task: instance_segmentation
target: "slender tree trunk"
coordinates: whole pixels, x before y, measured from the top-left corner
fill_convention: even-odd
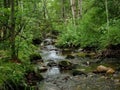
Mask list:
[[[108,4],[107,0],[105,0],[105,4],[106,12],[106,16],[107,26],[107,30],[109,27],[109,21],[108,8]]]
[[[4,8],[6,8],[10,7],[10,0],[4,0]]]
[[[76,7],[75,0],[70,0],[71,4],[71,7],[73,19],[74,24],[75,24],[76,14]]]
[[[24,7],[23,6],[23,2],[24,1],[20,0],[18,2],[18,7],[20,8],[21,12],[22,12],[21,17],[23,17],[23,13]]]
[[[4,0],[4,8],[7,8],[7,0]]]
[[[62,17],[64,21],[65,19],[65,0],[62,0]]]
[[[6,17],[6,21],[4,22],[5,26],[4,24],[2,28],[3,32],[3,37],[2,35],[3,39],[5,37],[7,37],[8,31],[7,33],[7,28],[5,28],[9,25],[8,24],[9,15],[5,13],[4,14],[5,19]],[[4,2],[4,9],[8,9],[10,6],[10,0],[4,0],[3,4]]]
[[[78,18],[81,18],[82,16],[82,0],[78,0]]]
[[[107,0],[105,0],[105,4],[106,14],[106,20],[107,24],[106,28],[108,32],[108,33],[107,37],[109,41],[109,15],[108,8],[108,4]]]
[[[12,34],[11,38],[10,43],[11,41],[11,57],[12,59],[16,59],[17,58],[15,46],[15,0],[11,0],[10,4],[11,2],[11,36]]]
[[[46,5],[46,0],[43,0],[43,15],[45,19],[49,16],[47,16]]]

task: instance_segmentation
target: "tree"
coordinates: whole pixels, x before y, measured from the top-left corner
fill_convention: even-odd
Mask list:
[[[82,0],[78,0],[78,18],[82,17]]]
[[[76,13],[76,4],[75,0],[70,0],[71,4],[71,5],[72,14],[74,23],[75,25]]]
[[[11,10],[11,16],[10,14],[11,21],[11,33],[10,31],[11,36],[10,40],[11,46],[11,57],[12,59],[16,59],[17,58],[15,44],[15,0],[11,0],[10,2]]]
[[[108,2],[109,1],[105,0],[105,4],[106,16],[106,21],[107,25],[106,28],[108,31],[108,36],[109,34],[109,22],[108,9]],[[109,36],[108,37],[109,39]]]
[[[62,0],[62,17],[64,21],[65,18],[65,0]]]

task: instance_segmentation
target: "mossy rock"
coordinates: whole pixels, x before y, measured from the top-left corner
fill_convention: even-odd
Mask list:
[[[59,64],[58,64],[61,70],[67,70],[72,69],[73,65],[70,61],[66,60],[62,60],[64,61],[60,61]]]
[[[54,61],[52,60],[46,65],[50,67],[57,66],[57,63]]]
[[[70,54],[69,53],[66,57],[66,59],[74,59],[76,57],[74,55]]]
[[[39,62],[43,62],[42,58],[40,54],[34,54],[30,55],[30,61],[33,63],[37,63],[39,60]]]
[[[76,56],[81,57],[86,57],[87,53],[83,52],[80,52],[76,54],[78,55]]]
[[[73,70],[72,71],[72,75],[74,76],[79,75],[83,75],[87,76],[87,74],[79,69],[75,69]]]
[[[37,67],[37,68],[39,72],[44,72],[48,70],[49,69],[45,66],[41,66]]]
[[[85,58],[83,57],[95,58],[95,55],[97,55],[93,52],[88,52],[90,53],[86,52],[80,52],[76,54],[78,57],[82,57]]]

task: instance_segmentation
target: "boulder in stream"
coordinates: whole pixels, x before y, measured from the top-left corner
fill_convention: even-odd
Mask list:
[[[40,54],[33,54],[31,55],[30,56],[30,62],[32,63],[43,62],[42,58]]]
[[[104,66],[102,65],[98,65],[100,66],[97,66],[96,70],[93,71],[93,73],[97,73],[95,74],[100,73],[113,74],[115,73],[115,70],[113,68]]]
[[[39,66],[38,69],[39,72],[44,72],[48,70],[49,69],[45,66]]]
[[[49,60],[48,64],[46,65],[50,67],[57,66],[57,63],[53,60]]]
[[[80,75],[85,75],[87,78],[87,74],[79,69],[74,69],[73,71],[72,69],[72,74],[73,76]]]
[[[68,70],[72,69],[73,65],[70,61],[66,60],[63,60],[58,63],[58,64],[61,70]]]
[[[74,55],[68,54],[66,57],[66,59],[74,59],[76,57]]]

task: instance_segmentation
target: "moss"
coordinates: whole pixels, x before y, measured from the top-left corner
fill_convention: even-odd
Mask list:
[[[78,54],[77,52],[77,56],[82,57],[86,57],[87,53],[83,52],[79,52]]]
[[[73,64],[69,61],[67,60],[62,60],[64,61],[60,61],[59,64],[58,64],[61,69],[72,69]]]

